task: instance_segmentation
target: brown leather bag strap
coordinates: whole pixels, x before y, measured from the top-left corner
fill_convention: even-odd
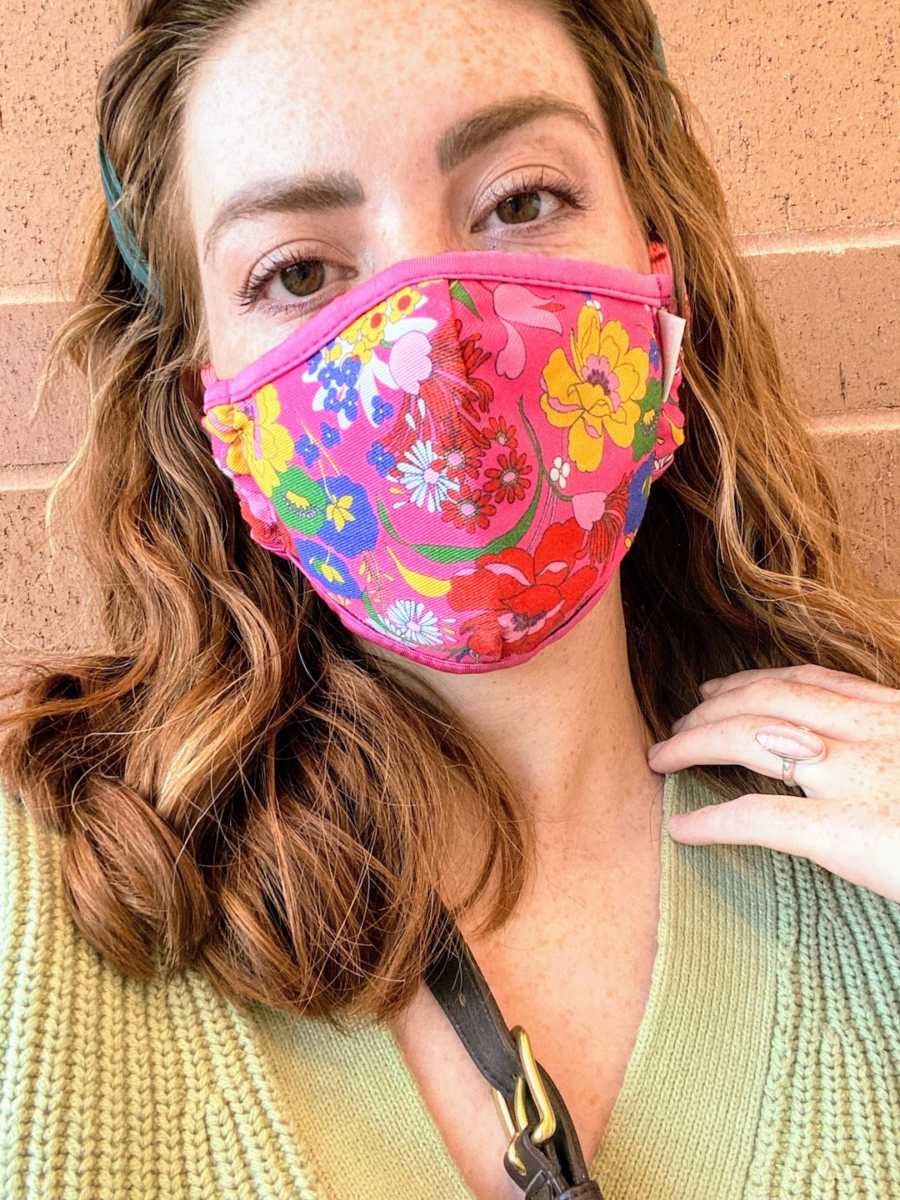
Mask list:
[[[510,1031],[481,971],[450,912],[440,903],[440,921],[424,978],[479,1070],[492,1086],[499,1116],[511,1137],[503,1162],[507,1173],[525,1193],[526,1200],[604,1200],[599,1186],[590,1177],[570,1114],[552,1079],[532,1054],[527,1034],[519,1025]]]

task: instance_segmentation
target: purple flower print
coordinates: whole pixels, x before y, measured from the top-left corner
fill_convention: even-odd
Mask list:
[[[591,355],[586,358],[582,368],[582,376],[584,381],[602,388],[609,400],[613,411],[617,411],[621,403],[619,377],[615,372],[606,356]]]

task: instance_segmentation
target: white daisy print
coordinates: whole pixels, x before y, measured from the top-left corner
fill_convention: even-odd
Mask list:
[[[435,468],[436,457],[430,440],[419,440],[410,447],[403,460],[397,464],[396,469],[401,475],[401,481],[410,494],[409,499],[415,504],[431,513],[438,511],[443,500],[458,489],[458,485],[451,479],[446,470],[439,470]]]
[[[391,604],[385,615],[387,620],[394,632],[403,640],[417,645],[430,646],[442,643],[442,636],[436,615],[419,602],[412,600],[398,600]]]

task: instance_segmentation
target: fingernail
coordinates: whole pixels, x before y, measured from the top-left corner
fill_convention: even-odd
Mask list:
[[[765,748],[775,753],[798,759],[812,758],[821,754],[825,745],[816,735],[784,726],[766,726],[756,731],[755,738]]]

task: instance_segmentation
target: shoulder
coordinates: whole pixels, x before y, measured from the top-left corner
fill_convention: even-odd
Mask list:
[[[775,951],[780,969],[791,971],[791,990],[802,985],[843,994],[847,1003],[874,1013],[894,1011],[900,990],[900,903],[831,872],[806,856],[778,851],[762,845],[730,843],[691,844],[670,840],[666,850],[672,857],[672,902],[703,904],[705,913],[721,909],[736,923],[730,937],[738,930],[745,939],[752,938]],[[686,812],[723,802],[723,796],[692,768],[674,774],[669,812]],[[900,1064],[900,1047],[894,1047]]]
[[[61,870],[63,836],[40,822],[21,797],[0,790],[0,997],[0,1044],[22,1047],[45,1015],[53,994],[58,994],[66,971],[72,968],[78,930],[66,909]]]
[[[229,1004],[200,973],[188,970],[141,979],[127,976],[85,937],[69,908],[62,869],[65,836],[42,824],[21,799],[0,792],[0,1093],[0,1194],[56,1200],[75,1194],[110,1197],[163,1195],[178,1200],[221,1194],[220,1180],[232,1181],[241,1200],[316,1199],[307,1165],[286,1137],[284,1119],[273,1103],[268,1066],[256,1043],[253,1021]]]

